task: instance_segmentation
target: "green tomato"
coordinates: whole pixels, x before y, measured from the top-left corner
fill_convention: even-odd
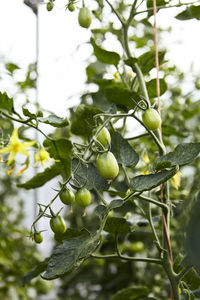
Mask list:
[[[48,11],[51,11],[53,9],[54,5],[51,1],[47,3],[46,7]]]
[[[60,195],[60,199],[63,203],[67,205],[71,205],[75,200],[75,196],[73,192],[72,191],[68,189],[64,189],[64,190]]]
[[[111,143],[111,137],[109,132],[107,128],[104,127],[99,133],[97,136],[97,140],[105,147],[106,145]]]
[[[46,295],[51,291],[52,287],[53,287],[52,282],[46,280],[40,279],[38,279],[35,283],[35,287],[37,291],[38,294]]]
[[[89,28],[90,25],[92,21],[92,15],[90,10],[86,7],[82,7],[79,12],[78,19],[79,24],[80,26],[85,28]]]
[[[159,114],[156,110],[152,108],[149,108],[143,113],[142,118],[144,124],[147,128],[147,129],[151,130],[155,130],[159,128],[160,128],[161,124],[161,119]]]
[[[137,242],[135,242],[131,243],[130,248],[133,252],[140,252],[144,250],[144,243],[139,241]]]
[[[113,179],[118,175],[119,171],[119,167],[116,159],[114,155],[109,150],[108,152],[98,155],[96,163],[97,163],[97,168],[100,174],[103,178],[109,179]]]
[[[68,10],[72,12],[75,10],[75,7],[71,2],[68,6]]]
[[[64,220],[61,216],[58,215],[53,217],[50,220],[50,226],[53,232],[56,233],[61,234],[65,232],[67,228]]]
[[[43,239],[43,237],[41,233],[39,232],[35,232],[33,237],[35,242],[39,244],[42,243]]]
[[[91,195],[90,191],[86,188],[82,187],[84,188],[82,188],[77,191],[75,195],[75,199],[78,205],[82,207],[88,207],[86,206],[90,205],[91,201]]]

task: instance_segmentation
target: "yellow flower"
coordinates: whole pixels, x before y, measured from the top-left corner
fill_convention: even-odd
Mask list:
[[[36,162],[36,164],[41,164],[43,166],[44,164],[48,164],[49,163],[49,159],[50,161],[51,159],[49,154],[42,146],[39,151],[35,153],[34,157]]]
[[[35,141],[25,142],[20,142],[18,135],[18,130],[19,129],[15,128],[12,133],[10,140],[10,145],[1,149],[0,148],[0,153],[10,153],[8,160],[8,165],[12,164],[15,159],[15,157],[17,154],[18,153],[28,156],[29,156],[29,154],[26,149],[29,147],[33,146],[35,143]]]
[[[143,156],[143,162],[146,164],[148,164],[150,161],[147,153],[145,152]]]
[[[178,171],[172,178],[172,183],[174,187],[178,190],[179,186],[180,188],[181,177],[182,175],[180,171]]]
[[[119,71],[118,71],[114,73],[113,76],[116,80],[119,80],[120,76],[120,75]]]
[[[150,174],[149,173],[149,171],[147,170],[145,170],[141,172],[141,174],[146,175]]]

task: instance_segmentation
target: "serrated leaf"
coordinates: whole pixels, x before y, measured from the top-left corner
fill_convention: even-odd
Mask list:
[[[122,84],[114,83],[116,84],[109,85],[109,86],[105,88],[105,95],[107,100],[111,103],[113,103],[119,106],[123,106],[129,109],[134,109],[139,101],[141,100],[140,96],[135,92],[128,89],[121,85]],[[133,100],[134,98],[134,102]]]
[[[94,125],[95,127],[95,122],[93,117],[97,114],[102,113],[102,111],[97,108],[82,104],[77,107],[77,108],[74,116],[71,123],[71,131],[76,135],[82,136],[85,137],[91,137],[93,129]]]
[[[75,237],[82,235],[83,235],[84,232],[78,229],[68,228],[67,228],[66,232],[62,234],[54,234],[54,239],[59,242],[63,242],[61,241],[65,240]]]
[[[38,118],[39,121],[43,123],[51,125],[51,126],[59,128],[64,127],[68,125],[69,125],[69,121],[66,119],[61,118],[55,115],[49,115],[48,117],[44,118]]]
[[[198,20],[200,20],[200,5],[196,6],[192,5],[188,7],[183,11],[177,15],[176,16],[175,18],[179,20],[189,20],[194,18]]]
[[[36,266],[29,272],[24,276],[23,281],[23,286],[24,286],[31,281],[31,280],[39,275],[45,271],[47,267],[48,263],[48,258],[46,259],[42,262],[40,263]]]
[[[117,199],[113,200],[110,204],[109,203],[108,210],[110,210],[121,207],[124,203],[124,201],[119,199]]]
[[[138,59],[138,64],[141,68],[141,71],[144,73],[142,74],[147,74],[151,69],[155,68],[155,52],[153,51],[149,51],[141,55]],[[165,52],[166,51],[159,51],[158,56],[159,54],[159,64],[161,65],[164,60]]]
[[[91,238],[89,234],[85,234],[80,236],[63,241],[63,243],[58,245],[53,251],[48,263],[47,269],[45,273],[42,277],[49,280],[54,279],[74,270],[79,267],[81,263],[91,255],[95,250],[99,244],[99,240]]]
[[[102,220],[104,216],[108,213],[107,208],[103,205],[99,205],[95,208],[94,212],[100,219],[101,220]]]
[[[133,286],[133,287],[126,288],[119,291],[110,298],[110,300],[131,300],[140,299],[144,299],[144,297],[148,296],[149,292],[148,288],[144,286],[137,287]]]
[[[26,108],[23,107],[22,109],[24,116],[26,116],[32,119],[36,119],[37,118],[36,114],[32,113]]]
[[[108,51],[100,47],[96,44],[94,39],[92,37],[91,40],[90,40],[94,50],[94,53],[98,60],[102,62],[103,63],[108,64],[112,64],[116,66],[116,68],[118,64],[120,59],[120,55],[117,53],[112,51]]]
[[[82,185],[87,184],[84,186],[90,190],[94,188],[101,191],[102,190],[107,190],[109,186],[108,181],[103,178],[102,178],[94,165],[90,163],[90,164],[85,165],[81,165],[79,169],[77,171],[75,175],[75,179]],[[73,168],[74,170],[78,162],[77,160],[73,160]]]
[[[17,71],[15,70],[20,69],[19,66],[15,65],[17,64],[11,63],[6,63],[5,66],[8,71],[12,74],[15,72],[13,71]]]
[[[106,223],[104,227],[104,231],[114,234],[126,234],[130,232],[130,227],[126,219],[117,217],[109,217],[106,222]]]
[[[6,110],[11,113],[13,112],[13,98],[9,98],[6,92],[5,93],[1,93],[0,91],[0,109],[2,109]]]
[[[128,142],[117,132],[114,132],[112,135],[111,151],[112,151],[116,158],[118,162],[124,166],[128,167],[132,167],[136,166],[139,160],[139,156],[138,155]]]
[[[154,166],[155,170],[160,169],[161,162],[162,163],[170,163],[172,167],[176,165],[182,166],[183,165],[190,164],[198,155],[200,151],[200,143],[184,143],[178,145],[173,152],[170,152],[167,154],[158,158],[154,163]]]
[[[165,182],[176,174],[178,170],[177,168],[174,168],[168,171],[166,170],[153,174],[143,175],[137,176],[132,179],[131,178],[130,187],[133,192],[134,191],[141,192],[153,189],[154,188]]]
[[[151,80],[146,84],[148,92],[150,98],[154,98],[157,97],[157,96],[156,79],[153,79]],[[167,90],[167,88],[168,88],[166,83],[164,79],[161,79],[159,80],[160,84],[160,96],[164,94]]]
[[[45,169],[43,172],[39,173],[33,177],[29,180],[24,183],[20,184],[17,185],[17,186],[22,188],[29,189],[37,188],[42,186],[49,181],[60,174],[61,170],[61,169],[58,164],[55,164],[50,167]]]

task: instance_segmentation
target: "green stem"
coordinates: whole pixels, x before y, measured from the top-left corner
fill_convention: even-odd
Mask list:
[[[152,203],[158,206],[167,211],[169,210],[169,207],[165,204],[154,199],[144,196],[139,195],[134,197],[142,200],[143,200],[147,202]]]
[[[143,262],[159,264],[162,265],[162,261],[161,259],[142,257],[131,257],[123,255],[120,255],[120,256],[116,254],[106,255],[97,255],[93,254],[90,256],[98,259],[100,259],[119,258],[123,260],[139,262]]]
[[[124,22],[122,17],[118,12],[113,6],[110,2],[109,0],[105,0],[111,8],[114,13],[117,17],[123,26]]]

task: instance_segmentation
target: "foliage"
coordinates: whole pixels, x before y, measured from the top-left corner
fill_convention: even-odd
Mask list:
[[[199,231],[198,221],[199,199],[196,195],[200,188],[198,179],[200,146],[199,139],[200,103],[195,94],[193,86],[187,94],[181,90],[187,78],[165,60],[166,49],[161,49],[158,54],[163,76],[160,80],[162,100],[162,132],[159,127],[149,127],[149,122],[143,122],[142,114],[152,108],[157,109],[156,79],[153,75],[155,50],[152,46],[154,35],[152,23],[153,1],[148,1],[140,5],[136,2],[129,4],[122,0],[116,1],[113,5],[108,1],[97,0],[96,10],[92,11],[93,17],[101,21],[99,28],[92,28],[90,43],[93,49],[93,58],[86,69],[88,92],[82,95],[79,106],[70,108],[70,117],[63,119],[38,108],[32,113],[25,105],[22,110],[18,109],[14,99],[8,97],[7,93],[0,94],[1,126],[4,137],[1,153],[9,149],[14,125],[21,124],[18,144],[19,148],[15,148],[15,155],[26,139],[23,134],[24,126],[38,130],[44,139],[42,147],[37,140],[35,146],[37,163],[53,162],[48,167],[27,181],[18,183],[17,187],[28,189],[38,188],[55,178],[55,195],[47,205],[39,205],[38,214],[31,227],[30,235],[35,236],[37,224],[42,217],[52,218],[58,216],[60,212],[53,213],[52,205],[66,189],[85,190],[92,195],[92,203],[87,209],[78,207],[79,202],[72,202],[73,212],[68,217],[69,226],[65,232],[56,233],[54,237],[57,243],[50,257],[34,267],[24,277],[25,285],[40,274],[46,281],[61,277],[62,283],[58,294],[61,299],[106,299],[169,299],[170,289],[174,300],[183,299],[197,299],[200,286],[198,254],[199,245],[198,241]],[[98,158],[110,151],[116,160],[115,166],[118,171],[112,176],[104,176],[105,170],[101,173]],[[199,5],[188,5],[186,9],[176,16],[177,20],[199,19]],[[103,128],[108,128],[112,139],[102,144],[98,137]],[[22,91],[35,85],[28,72],[24,84],[18,84]],[[105,9],[107,5],[120,25],[117,27],[107,19]],[[105,49],[106,42],[113,35],[119,46],[113,49]],[[157,1],[158,11],[174,7],[167,1]],[[129,124],[139,124],[143,134],[129,131]],[[52,133],[48,135],[39,127],[42,122],[52,127]],[[17,164],[17,155],[10,166],[9,173],[15,172]],[[19,70],[14,63],[6,66],[11,74]],[[72,12],[77,4],[72,0],[67,3],[66,8]],[[106,154],[106,163],[111,170],[113,161]],[[48,1],[47,10],[51,11],[54,6],[54,1]],[[134,57],[134,48],[141,49],[141,55]],[[196,89],[199,89],[199,80],[194,77]],[[91,84],[96,86],[97,91],[90,92]],[[24,163],[29,168],[29,154]],[[170,75],[173,79],[174,85],[167,81]],[[88,28],[91,22],[91,18],[88,23],[82,27]],[[173,251],[174,264],[172,260],[171,246]],[[139,28],[142,36],[136,33]],[[9,126],[5,128],[6,121]]]

